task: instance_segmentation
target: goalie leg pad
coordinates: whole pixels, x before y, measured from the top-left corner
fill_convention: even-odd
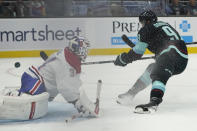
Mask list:
[[[48,106],[48,102],[49,94],[46,92],[43,93],[38,95],[34,95],[34,96],[26,94],[22,94],[22,96],[1,96],[0,99],[0,119],[7,120],[25,120],[36,119],[42,117],[47,114]]]

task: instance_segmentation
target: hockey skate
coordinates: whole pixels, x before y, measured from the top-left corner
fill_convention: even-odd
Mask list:
[[[152,97],[149,103],[147,104],[142,104],[135,107],[134,113],[143,114],[148,114],[156,112],[159,104],[162,102],[162,99],[156,97]]]
[[[117,102],[119,104],[127,106],[132,104],[132,100],[133,100],[135,96],[130,90],[125,93],[118,95]]]

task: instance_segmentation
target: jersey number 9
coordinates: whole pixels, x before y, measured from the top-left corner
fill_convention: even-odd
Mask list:
[[[168,26],[163,26],[162,28],[165,33],[169,36],[170,36],[170,40],[180,40],[176,32],[175,32]]]

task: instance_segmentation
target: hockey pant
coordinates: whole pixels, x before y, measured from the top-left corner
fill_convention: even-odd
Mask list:
[[[162,98],[164,94],[165,90],[165,86],[168,80],[171,76],[176,75],[182,73],[185,69],[187,65],[188,60],[187,55],[184,54],[180,52],[173,48],[168,48],[170,49],[166,49],[167,51],[160,55],[156,60],[155,64],[153,65],[153,69],[150,76],[152,80],[152,86],[151,97],[153,97]]]

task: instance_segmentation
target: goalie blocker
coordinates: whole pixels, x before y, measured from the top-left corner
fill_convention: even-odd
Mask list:
[[[25,120],[36,119],[42,117],[47,114],[48,108],[48,102],[49,94],[46,92],[43,93],[38,95],[34,95],[34,96],[26,94],[22,94],[21,96],[0,96],[0,119],[3,120]]]

